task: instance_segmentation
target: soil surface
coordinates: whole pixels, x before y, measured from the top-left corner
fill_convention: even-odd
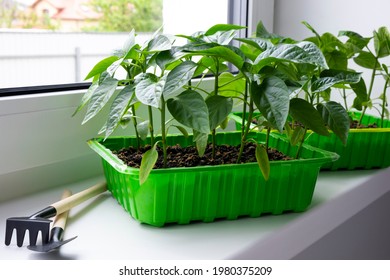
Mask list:
[[[200,157],[195,147],[192,146],[188,147],[182,147],[178,145],[167,147],[167,168],[178,167],[190,167],[210,165],[235,164],[237,160],[237,156],[239,151],[240,146],[236,146],[222,145],[216,146],[215,155],[214,160],[212,157],[212,149],[210,143],[205,151],[204,156]],[[118,151],[113,151],[124,163],[131,167],[139,168],[142,160],[142,156],[146,151],[150,149],[150,145],[137,149],[133,147],[124,148]],[[254,143],[247,143],[241,158],[241,163],[256,162],[255,152],[256,146]],[[293,159],[274,149],[268,149],[269,160],[290,160]],[[154,168],[156,169],[163,168],[163,153],[161,148],[157,146],[157,149],[159,156]]]
[[[378,125],[375,123],[367,125],[360,124],[359,126],[359,122],[357,120],[353,120],[351,123],[350,128],[355,128],[353,129],[358,128],[356,129],[363,128],[378,128]]]

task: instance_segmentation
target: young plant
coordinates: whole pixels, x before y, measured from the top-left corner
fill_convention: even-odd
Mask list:
[[[383,119],[388,115],[386,95],[388,75],[387,66],[380,61],[390,55],[390,36],[386,27],[381,27],[376,31],[374,31],[372,37],[364,37],[357,33],[352,31],[340,31],[338,37],[348,37],[347,41],[343,42],[329,32],[319,35],[309,23],[303,22],[316,36],[306,39],[315,43],[323,52],[331,68],[344,74],[344,81],[343,86],[335,83],[335,86],[342,90],[343,105],[346,110],[351,110],[347,103],[347,91],[352,91],[355,95],[352,108],[362,112],[359,121],[359,126],[368,108],[376,108],[381,116],[381,122],[383,125]],[[369,83],[366,83],[362,76],[356,83],[358,73],[350,68],[349,61],[352,60],[359,66],[372,70]],[[380,102],[375,104],[372,98],[372,94],[374,83],[378,76],[384,77],[384,87],[382,95],[378,98]],[[373,39],[374,51],[372,51],[370,45]],[[347,79],[351,79],[351,83],[348,83]],[[327,97],[330,98],[330,91]],[[368,90],[366,84],[368,84]]]
[[[373,31],[373,37],[369,38],[364,38],[357,33],[349,31],[343,31],[339,33],[339,36],[346,36],[350,39],[346,42],[353,47],[355,51],[355,55],[353,58],[354,62],[360,66],[372,70],[368,89],[362,84],[358,85],[361,86],[353,89],[358,94],[356,102],[354,102],[354,107],[359,110],[362,106],[362,113],[359,122],[360,126],[367,109],[374,105],[373,103],[372,96],[374,84],[378,76],[383,76],[384,88],[382,95],[378,99],[382,101],[378,104],[380,108],[378,111],[381,116],[381,124],[383,125],[384,117],[389,115],[387,108],[386,92],[388,85],[388,69],[386,65],[380,61],[386,60],[390,55],[390,33],[386,27],[381,27]],[[373,40],[374,47],[374,51],[371,51],[368,39]]]
[[[167,167],[167,143],[166,139],[169,128],[173,126],[179,129],[184,135],[188,134],[185,127],[192,129],[195,142],[200,156],[204,153],[210,134],[213,152],[216,146],[216,131],[218,127],[224,128],[233,107],[233,99],[243,103],[243,112],[248,108],[251,117],[256,109],[262,114],[263,119],[259,125],[267,127],[266,143],[256,145],[256,158],[264,178],[268,180],[270,169],[268,154],[268,139],[272,128],[282,133],[287,130],[292,144],[303,143],[307,128],[324,135],[328,134],[325,122],[334,130],[337,126],[331,122],[337,118],[337,111],[332,103],[319,104],[315,94],[325,91],[332,82],[328,81],[329,77],[334,78],[333,85],[340,82],[340,73],[325,76],[321,76],[327,67],[324,57],[316,45],[310,42],[297,42],[267,32],[260,22],[257,31],[257,37],[244,39],[240,48],[230,45],[235,36],[237,30],[245,27],[226,24],[215,25],[205,32],[200,32],[191,36],[180,35],[188,39],[188,43],[183,46],[174,47],[171,37],[157,33],[142,46],[135,43],[135,32],[131,32],[129,38],[121,51],[101,61],[92,69],[86,78],[93,78],[93,83],[83,98],[75,113],[88,105],[83,124],[99,113],[109,100],[113,99],[107,120],[102,130],[107,138],[119,125],[133,120],[139,144],[150,132],[151,148],[143,155],[140,168],[140,185],[146,181],[158,158],[157,146],[161,144],[163,153],[163,166]],[[203,76],[210,72],[214,78],[213,90],[207,91],[191,83],[192,77]],[[239,162],[246,143],[255,140],[250,137],[250,122],[247,122],[241,132],[241,144],[237,162]],[[156,141],[156,133],[153,122],[153,113],[158,110],[161,121],[161,140]],[[136,114],[137,107],[146,107],[148,112],[149,119],[141,122]],[[304,128],[288,127],[288,119],[300,122]],[[229,63],[233,65],[240,71],[235,75],[227,72]],[[116,74],[119,68],[125,69],[126,77],[121,80]],[[302,89],[307,91],[306,100],[294,93]],[[174,119],[167,120],[168,111]],[[118,86],[122,87],[117,91]]]
[[[239,49],[233,46],[229,45],[235,37],[237,31],[246,27],[227,24],[218,24],[203,32],[198,32],[191,36],[178,35],[187,39],[189,42],[180,49],[187,54],[189,58],[199,58],[197,62],[198,66],[198,70],[196,74],[206,73],[211,74],[214,78],[214,86],[212,91],[205,91],[193,86],[190,87],[197,91],[201,91],[205,95],[205,101],[209,116],[209,128],[211,132],[212,158],[215,158],[216,136],[216,129],[224,126],[233,107],[232,92],[224,89],[220,82],[224,74],[229,75],[226,71],[229,70],[227,63],[231,63],[239,69],[245,60],[244,56]],[[198,149],[200,155],[202,155],[207,145],[208,133],[197,130],[194,130],[194,136]]]
[[[110,108],[107,120],[100,131],[100,133],[104,133],[106,138],[111,135],[116,128],[121,124],[126,124],[133,119],[137,137],[139,136],[136,116],[135,111],[139,104],[135,92],[136,84],[138,80],[136,78],[140,73],[144,73],[149,69],[150,52],[153,52],[155,47],[153,43],[155,39],[154,37],[144,49],[135,42],[136,35],[133,29],[130,33],[122,49],[115,52],[113,55],[106,58],[97,63],[85,78],[87,80],[93,77],[93,81],[87,92],[83,97],[79,105],[74,114],[78,113],[81,109],[87,105],[87,110],[84,118],[82,124],[87,122],[98,114],[102,109],[113,97],[117,93]],[[117,71],[120,69],[124,70],[125,77],[120,76]],[[119,86],[121,89],[117,90]]]

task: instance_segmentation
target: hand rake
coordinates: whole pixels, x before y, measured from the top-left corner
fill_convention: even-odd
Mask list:
[[[18,217],[8,218],[6,222],[6,229],[5,244],[10,246],[12,235],[15,228],[16,231],[17,247],[22,247],[26,230],[29,230],[29,237],[30,245],[35,247],[39,231],[41,232],[42,240],[42,244],[46,244],[49,242],[50,226],[51,221],[50,218],[67,211],[85,201],[107,190],[106,182],[95,185],[85,190],[75,194],[62,200],[58,201],[28,217]]]
[[[46,244],[32,246],[30,245],[26,247],[32,251],[43,252],[49,252],[53,250],[57,249],[63,245],[77,238],[77,236],[64,240],[62,239],[68,216],[69,212],[69,210],[57,215],[54,219],[50,234],[50,238],[48,243]],[[63,194],[61,199],[64,199],[72,195],[71,191],[65,190]]]

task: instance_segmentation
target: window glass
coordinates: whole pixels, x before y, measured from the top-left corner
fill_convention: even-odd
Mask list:
[[[204,30],[217,23],[227,23],[228,15],[228,0],[102,0],[0,0],[0,88],[9,88],[29,86],[63,84],[82,82],[89,71],[99,60],[109,55],[116,49],[120,48],[125,40],[128,33],[134,28],[138,35],[137,40],[142,43],[149,38],[161,26],[164,33],[189,35],[197,31]]]

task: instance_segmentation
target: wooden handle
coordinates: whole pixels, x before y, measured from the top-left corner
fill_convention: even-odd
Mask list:
[[[65,212],[85,201],[107,190],[107,187],[106,182],[102,182],[95,185],[85,190],[59,201],[52,204],[50,205],[56,209],[56,213],[57,215]]]
[[[58,227],[64,229],[65,229],[66,224],[69,212],[69,211],[70,210],[66,211],[57,215],[54,220],[53,225],[53,229],[54,227]],[[61,199],[62,200],[71,196],[72,194],[72,192],[71,191],[66,189],[63,193]]]

